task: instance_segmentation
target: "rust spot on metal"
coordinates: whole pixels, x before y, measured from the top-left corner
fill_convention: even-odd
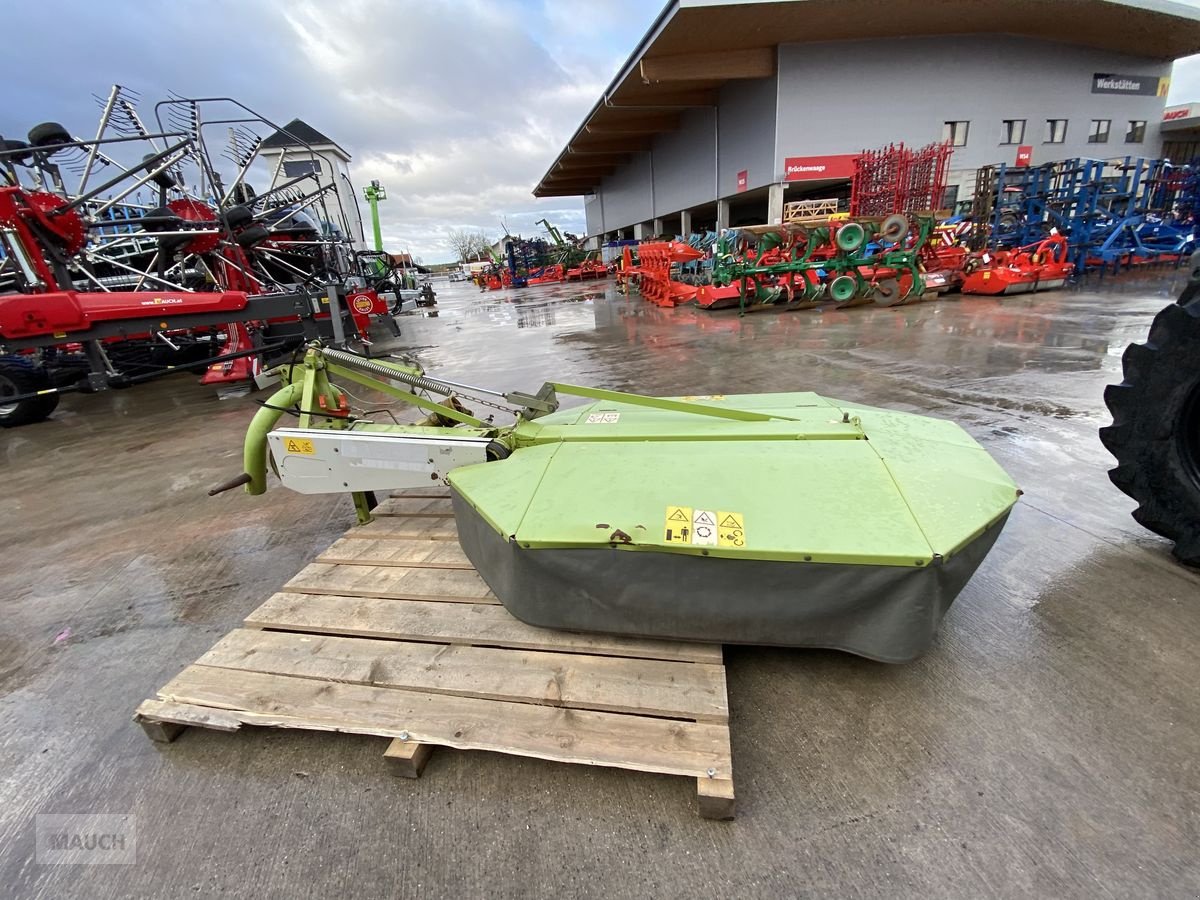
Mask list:
[[[598,523],[595,527],[598,529],[607,529],[611,527],[608,523]]]
[[[629,544],[633,542],[632,537],[625,532],[617,528],[610,536],[609,541],[613,543],[619,542]]]

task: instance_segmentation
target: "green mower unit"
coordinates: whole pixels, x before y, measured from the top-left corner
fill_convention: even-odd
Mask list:
[[[501,603],[519,619],[540,627],[682,640],[834,648],[889,662],[909,661],[927,648],[943,615],[994,543],[1020,493],[1010,478],[973,439],[952,422],[838,402],[809,392],[660,398],[548,382],[537,394],[490,391],[428,377],[415,365],[367,359],[312,343],[301,362],[274,370],[285,386],[257,413],[246,438],[244,473],[217,491],[243,484],[253,494],[265,491],[268,458],[285,486],[305,493],[352,492],[362,521],[369,520],[370,492],[449,484],[462,548]],[[374,388],[426,411],[428,417],[413,425],[354,415],[334,379]],[[462,401],[512,412],[516,421],[502,425],[477,417]],[[297,427],[275,427],[289,410],[299,415]],[[559,410],[561,396],[584,398],[585,404]]]

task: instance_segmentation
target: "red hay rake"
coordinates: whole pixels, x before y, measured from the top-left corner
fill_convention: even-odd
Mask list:
[[[933,210],[939,207],[946,184],[950,158],[953,150],[949,142],[940,142],[914,150],[901,143],[863,152],[856,158],[849,212],[851,216],[884,216],[894,213],[910,213]]]

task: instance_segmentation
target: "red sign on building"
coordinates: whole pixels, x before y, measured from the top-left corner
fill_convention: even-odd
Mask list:
[[[1015,166],[1027,166],[1031,164],[1033,147],[1030,145],[1022,145],[1017,148]]]
[[[747,189],[748,181],[748,170],[742,170],[737,173],[736,180],[736,188],[737,192],[743,192]]]
[[[853,177],[856,154],[803,157],[786,157],[784,167],[784,181],[822,180],[827,179],[848,179]]]

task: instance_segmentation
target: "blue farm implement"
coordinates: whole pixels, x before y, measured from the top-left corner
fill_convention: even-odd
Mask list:
[[[1064,235],[1070,244],[1069,259],[1077,274],[1089,267],[1113,268],[1161,260],[1174,262],[1194,248],[1196,232],[1195,210],[1199,184],[1189,167],[1173,167],[1168,161],[1128,157],[1118,161],[1071,159],[1035,167],[986,166],[977,171],[973,211],[972,249],[992,251],[1034,245],[1054,233]]]

